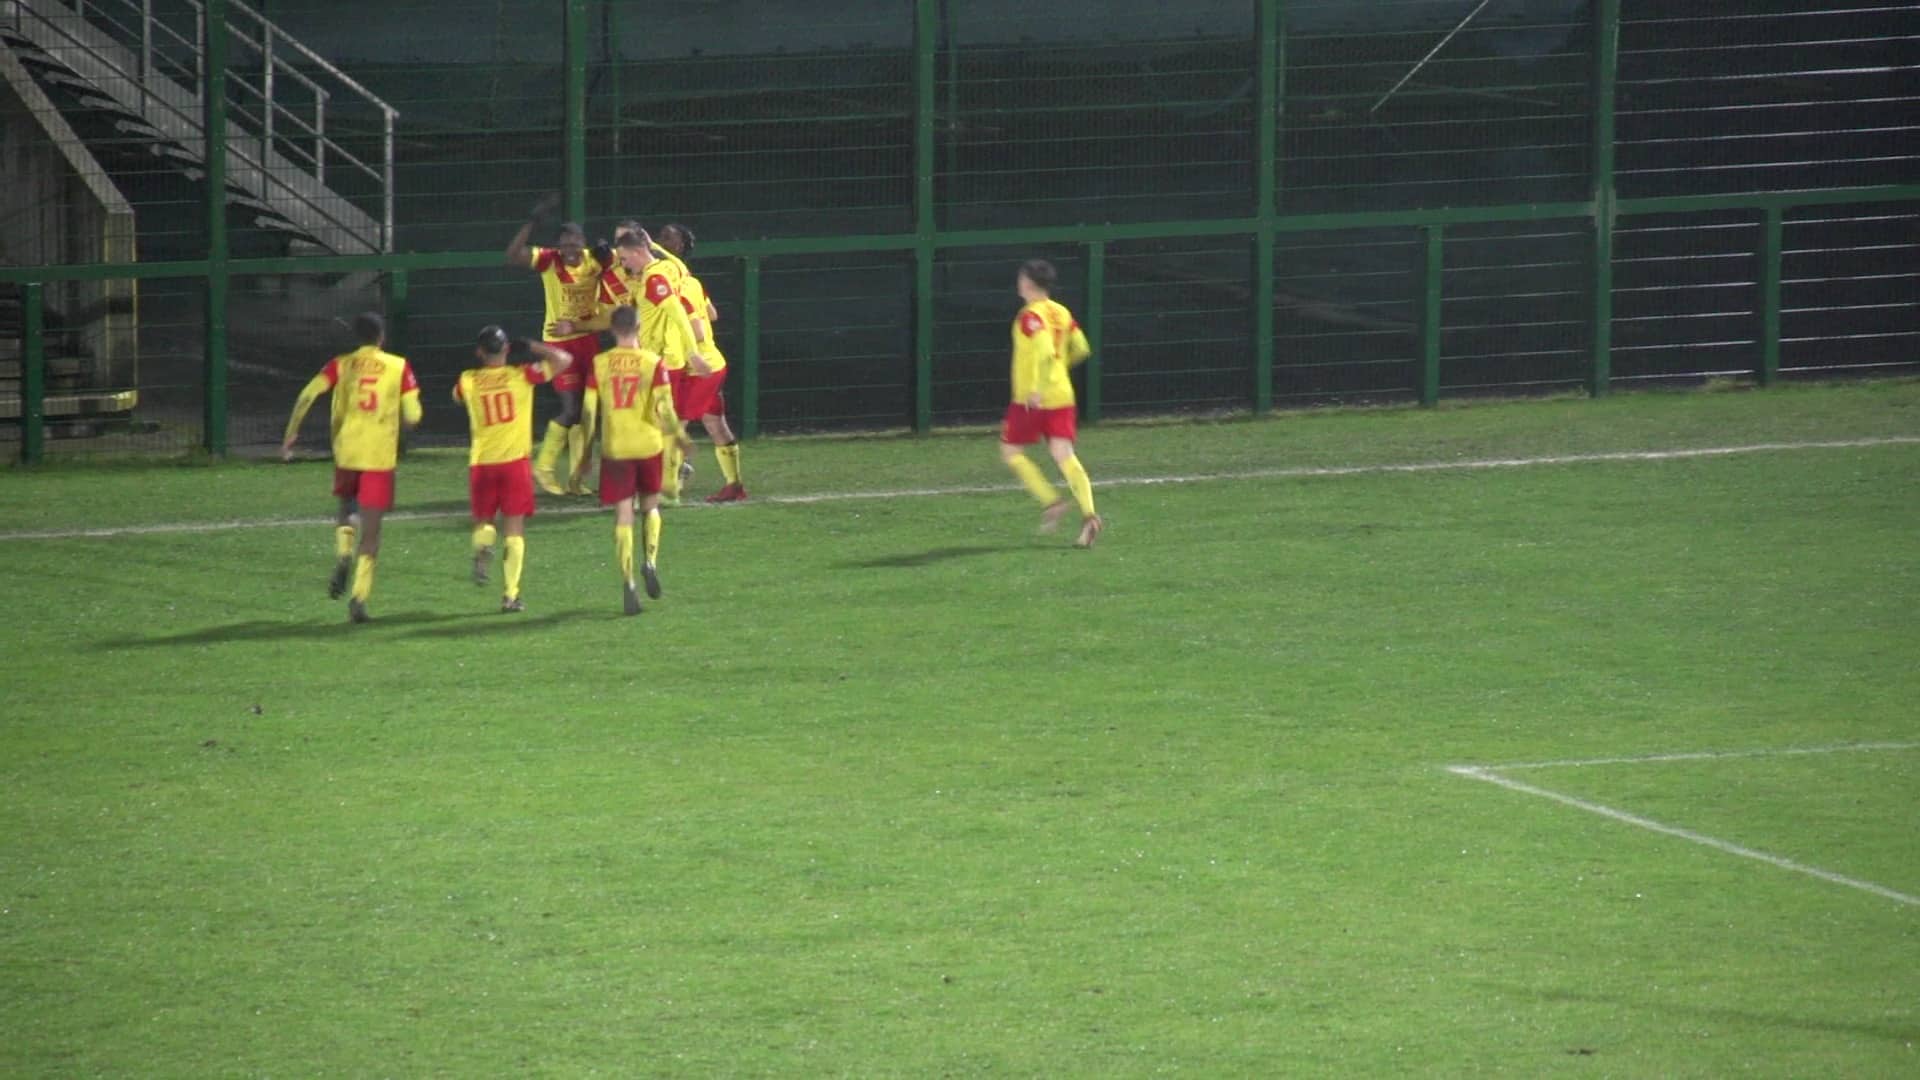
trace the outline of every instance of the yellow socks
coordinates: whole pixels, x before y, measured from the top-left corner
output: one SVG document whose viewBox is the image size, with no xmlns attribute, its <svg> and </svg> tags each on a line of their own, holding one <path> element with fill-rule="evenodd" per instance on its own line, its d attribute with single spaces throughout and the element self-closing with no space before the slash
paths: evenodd
<svg viewBox="0 0 1920 1080">
<path fill-rule="evenodd" d="M 634 581 L 634 538 L 632 525 L 616 525 L 615 530 L 617 568 L 624 583 L 631 585 Z"/>
<path fill-rule="evenodd" d="M 647 565 L 654 565 L 657 561 L 662 529 L 662 515 L 655 509 L 646 513 L 644 520 L 644 560 Z M 629 533 L 629 552 L 631 547 L 631 537 Z"/>
<path fill-rule="evenodd" d="M 556 421 L 550 421 L 548 425 L 536 457 L 537 465 L 548 470 L 554 469 L 557 464 L 563 447 L 568 440 L 572 429 L 561 425 Z"/>
<path fill-rule="evenodd" d="M 1007 460 L 1008 466 L 1022 482 L 1030 494 L 1043 506 L 1051 506 L 1058 498 L 1058 492 L 1046 479 L 1040 468 L 1025 455 L 1021 454 Z"/>
<path fill-rule="evenodd" d="M 662 466 L 662 494 L 671 499 L 677 499 L 681 496 L 680 466 L 684 456 L 677 444 L 670 440 L 664 451 Z"/>
<path fill-rule="evenodd" d="M 1059 466 L 1084 517 L 1092 517 L 1096 513 L 1090 478 L 1082 465 L 1076 456 L 1071 456 Z"/>
<path fill-rule="evenodd" d="M 736 485 L 740 483 L 740 469 L 739 446 L 737 442 L 725 445 L 715 445 L 714 450 L 721 472 L 726 483 Z"/>
<path fill-rule="evenodd" d="M 505 588 L 504 595 L 506 599 L 514 599 L 519 596 L 521 579 L 524 563 L 525 545 L 524 536 L 508 536 L 504 542 L 504 576 Z"/>
<path fill-rule="evenodd" d="M 350 558 L 354 553 L 356 538 L 356 529 L 350 525 L 337 526 L 335 532 L 335 540 L 336 558 L 342 560 Z"/>
<path fill-rule="evenodd" d="M 579 474 L 582 486 L 585 482 L 584 469 L 591 454 L 591 449 L 588 439 L 588 433 L 584 425 L 576 425 L 566 430 L 569 462 L 569 479 Z"/>
<path fill-rule="evenodd" d="M 491 549 L 494 545 L 497 535 L 495 526 L 490 523 L 475 525 L 472 534 L 472 548 L 476 553 Z"/>
<path fill-rule="evenodd" d="M 353 598 L 364 604 L 369 598 L 374 584 L 375 568 L 375 556 L 367 554 L 360 554 L 356 562 L 351 594 Z"/>
</svg>

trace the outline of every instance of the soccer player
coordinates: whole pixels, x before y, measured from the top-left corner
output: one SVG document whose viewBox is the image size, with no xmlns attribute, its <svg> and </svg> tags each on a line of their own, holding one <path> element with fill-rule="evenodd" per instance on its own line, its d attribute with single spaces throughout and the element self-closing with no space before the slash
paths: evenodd
<svg viewBox="0 0 1920 1080">
<path fill-rule="evenodd" d="M 1105 525 L 1096 512 L 1090 479 L 1076 455 L 1077 414 L 1069 369 L 1091 355 L 1088 341 L 1067 308 L 1049 297 L 1058 277 L 1052 264 L 1036 258 L 1021 265 L 1016 279 L 1017 291 L 1025 303 L 1012 326 L 1011 402 L 1003 420 L 1000 450 L 1002 459 L 1043 507 L 1041 532 L 1052 533 L 1071 506 L 1077 504 L 1083 516 L 1076 546 L 1091 548 Z M 1072 500 L 1063 499 L 1021 448 L 1043 440 L 1072 492 Z"/>
<path fill-rule="evenodd" d="M 355 317 L 352 326 L 360 347 L 331 359 L 305 387 L 295 405 L 283 437 L 282 458 L 290 461 L 301 424 L 318 397 L 331 392 L 331 449 L 335 464 L 333 491 L 339 501 L 336 522 L 336 566 L 329 583 L 328 596 L 338 600 L 353 573 L 348 617 L 355 623 L 369 622 L 367 603 L 373 587 L 383 514 L 392 508 L 400 428 L 417 426 L 422 415 L 418 384 L 407 360 L 384 351 L 385 325 L 380 315 L 368 312 Z M 359 526 L 356 552 L 356 517 Z"/>
<path fill-rule="evenodd" d="M 641 569 L 648 597 L 658 599 L 662 593 L 657 567 L 662 525 L 659 509 L 664 449 L 670 439 L 685 451 L 689 447 L 673 405 L 670 383 L 662 358 L 654 351 L 641 347 L 639 312 L 623 305 L 614 310 L 609 323 L 616 345 L 596 356 L 586 382 L 585 425 L 590 433 L 598 422 L 601 433 L 600 501 L 616 511 L 615 544 L 616 562 L 622 579 L 625 614 L 638 615 L 642 609 L 635 586 L 633 528 L 637 505 L 644 518 L 644 557 Z"/>
<path fill-rule="evenodd" d="M 661 228 L 658 240 L 668 259 L 679 264 L 683 271 L 679 294 L 687 311 L 693 336 L 709 368 L 709 374 L 684 377 L 676 399 L 677 413 L 684 418 L 699 418 L 712 441 L 724 482 L 723 487 L 705 501 L 712 503 L 745 501 L 748 496 L 741 479 L 739 443 L 727 423 L 723 391 L 728 367 L 711 330 L 719 315 L 698 277 L 685 267 L 684 259 L 694 251 L 696 239 L 690 227 L 671 222 Z"/>
<path fill-rule="evenodd" d="M 682 274 L 677 266 L 655 252 L 651 236 L 637 227 L 616 239 L 614 252 L 622 273 L 602 277 L 601 303 L 610 308 L 629 306 L 639 310 L 639 345 L 659 356 L 676 395 L 687 370 L 701 376 L 710 372 L 679 297 Z M 675 439 L 665 449 L 667 474 L 662 489 L 671 501 L 678 502 L 681 479 L 680 465 L 684 458 L 680 440 Z M 628 283 L 639 282 L 637 291 Z"/>
<path fill-rule="evenodd" d="M 571 483 L 563 489 L 556 478 L 556 468 L 563 450 L 570 451 L 573 462 L 569 477 L 583 476 L 592 445 L 584 433 L 575 430 L 579 424 L 582 381 L 598 348 L 597 336 L 588 328 L 598 313 L 601 274 L 605 267 L 587 248 L 585 232 L 577 223 L 561 223 L 554 247 L 530 246 L 529 240 L 536 223 L 530 220 L 516 233 L 505 251 L 506 263 L 540 274 L 545 298 L 544 342 L 564 350 L 573 358 L 573 363 L 552 382 L 561 403 L 560 415 L 549 422 L 533 468 L 540 486 L 552 494 L 591 494 L 584 487 Z M 552 198 L 535 207 L 535 218 L 552 211 Z"/>
<path fill-rule="evenodd" d="M 535 493 L 530 458 L 534 387 L 566 372 L 574 361 L 570 353 L 549 344 L 528 342 L 527 347 L 537 360 L 524 366 L 507 364 L 511 342 L 505 330 L 494 324 L 480 330 L 474 353 L 482 366 L 462 372 L 453 391 L 454 400 L 464 404 L 469 417 L 471 436 L 469 482 L 472 519 L 473 574 L 476 584 L 485 584 L 497 534 L 494 519 L 500 514 L 504 541 L 502 613 L 525 611 L 519 590 L 524 564 L 525 520 L 535 512 Z"/>
</svg>

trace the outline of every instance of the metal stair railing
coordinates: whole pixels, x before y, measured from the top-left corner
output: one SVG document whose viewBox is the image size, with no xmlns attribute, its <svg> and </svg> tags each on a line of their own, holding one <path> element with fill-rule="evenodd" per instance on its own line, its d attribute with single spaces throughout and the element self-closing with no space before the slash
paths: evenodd
<svg viewBox="0 0 1920 1080">
<path fill-rule="evenodd" d="M 394 157 L 397 110 L 241 0 L 228 0 L 228 29 L 234 52 L 258 56 L 257 68 L 230 61 L 227 82 L 235 99 L 227 133 L 232 181 L 262 200 L 268 212 L 335 251 L 391 252 L 394 238 Z M 78 50 L 92 71 L 77 72 L 110 99 L 121 100 L 161 135 L 183 143 L 195 159 L 204 155 L 192 144 L 205 137 L 200 111 L 204 86 L 205 10 L 199 0 L 185 0 L 194 24 L 189 32 L 156 13 L 154 0 L 8 0 L 15 33 L 31 40 L 27 20 L 58 38 L 63 61 L 73 68 L 70 50 Z M 337 110 L 336 98 L 358 101 L 379 112 L 381 161 L 372 164 L 345 147 L 328 129 L 329 109 Z M 379 194 L 377 218 L 328 186 L 329 166 L 368 178 Z M 128 55 L 116 56 L 79 27 L 58 25 L 75 20 L 117 44 Z"/>
</svg>

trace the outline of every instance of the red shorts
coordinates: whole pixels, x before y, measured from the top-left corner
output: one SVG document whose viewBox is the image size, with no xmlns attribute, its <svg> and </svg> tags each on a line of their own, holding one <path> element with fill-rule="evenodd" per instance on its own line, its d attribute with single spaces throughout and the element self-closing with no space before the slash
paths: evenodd
<svg viewBox="0 0 1920 1080">
<path fill-rule="evenodd" d="M 1001 438 L 1003 442 L 1015 445 L 1028 445 L 1046 439 L 1058 438 L 1073 441 L 1077 435 L 1077 414 L 1075 406 L 1034 409 L 1018 402 L 1009 405 L 1004 417 Z"/>
<path fill-rule="evenodd" d="M 354 500 L 360 508 L 382 511 L 391 510 L 393 506 L 395 482 L 395 472 L 391 470 L 369 471 L 349 470 L 336 467 L 334 474 L 333 493 L 338 497 Z"/>
<path fill-rule="evenodd" d="M 716 372 L 703 376 L 688 372 L 683 381 L 680 396 L 676 398 L 676 411 L 682 420 L 692 420 L 711 415 L 724 415 L 725 404 L 722 391 L 729 369 L 723 368 Z"/>
<path fill-rule="evenodd" d="M 676 369 L 668 369 L 668 379 L 676 413 L 683 420 L 687 419 L 687 415 L 683 409 L 687 384 L 691 375 L 689 369 L 683 367 Z"/>
<path fill-rule="evenodd" d="M 498 512 L 510 516 L 529 516 L 535 512 L 535 499 L 530 459 L 524 458 L 515 461 L 470 466 L 470 505 L 473 518 L 478 522 L 489 522 Z"/>
<path fill-rule="evenodd" d="M 581 391 L 593 367 L 593 361 L 599 350 L 598 336 L 593 333 L 581 336 L 547 343 L 569 354 L 572 358 L 571 364 L 551 381 L 555 391 L 572 393 Z"/>
<path fill-rule="evenodd" d="M 661 491 L 662 473 L 662 455 L 657 454 L 644 459 L 602 459 L 599 472 L 600 498 L 602 506 L 610 506 L 639 495 L 656 495 Z"/>
</svg>

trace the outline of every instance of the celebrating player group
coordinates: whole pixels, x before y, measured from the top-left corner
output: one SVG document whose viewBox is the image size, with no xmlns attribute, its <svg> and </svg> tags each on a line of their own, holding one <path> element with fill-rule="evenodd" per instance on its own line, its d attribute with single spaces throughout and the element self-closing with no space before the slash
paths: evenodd
<svg viewBox="0 0 1920 1080">
<path fill-rule="evenodd" d="M 685 423 L 696 418 L 709 434 L 724 482 L 707 503 L 745 502 L 738 442 L 725 417 L 726 361 L 713 335 L 719 311 L 685 261 L 694 252 L 695 233 L 684 225 L 667 224 L 656 238 L 631 219 L 618 224 L 612 241 L 589 245 L 584 228 L 560 223 L 551 247 L 531 244 L 539 219 L 558 204 L 546 199 L 507 245 L 506 262 L 539 275 L 546 300 L 541 340 L 519 343 L 531 362 L 509 363 L 517 342 L 498 324 L 480 330 L 473 353 L 478 365 L 462 372 L 452 394 L 468 414 L 472 577 L 488 583 L 495 547 L 503 548 L 501 612 L 521 612 L 526 520 L 535 513 L 535 485 L 554 495 L 593 495 L 587 476 L 599 433 L 599 503 L 615 510 L 615 552 L 625 614 L 641 614 L 640 591 L 659 599 L 660 504 L 677 505 L 695 470 Z M 364 313 L 353 322 L 359 348 L 331 359 L 299 395 L 283 439 L 283 458 L 291 459 L 301 423 L 319 397 L 330 392 L 337 558 L 329 584 L 330 598 L 349 593 L 349 620 L 367 622 L 383 514 L 392 508 L 400 431 L 420 423 L 418 382 L 408 361 L 387 351 L 382 317 Z M 1070 508 L 1082 513 L 1077 545 L 1091 548 L 1104 526 L 1094 507 L 1091 483 L 1076 454 L 1076 404 L 1069 370 L 1089 356 L 1088 342 L 1066 307 L 1051 299 L 1056 275 L 1052 265 L 1038 259 L 1020 266 L 1015 285 L 1025 305 L 1014 320 L 1010 401 L 1000 433 L 1001 457 L 1041 505 L 1041 532 L 1053 532 Z M 550 384 L 561 406 L 533 451 L 533 388 Z M 1022 447 L 1043 441 L 1072 494 L 1063 499 Z M 642 544 L 636 565 L 635 518 L 641 522 Z"/>
</svg>

